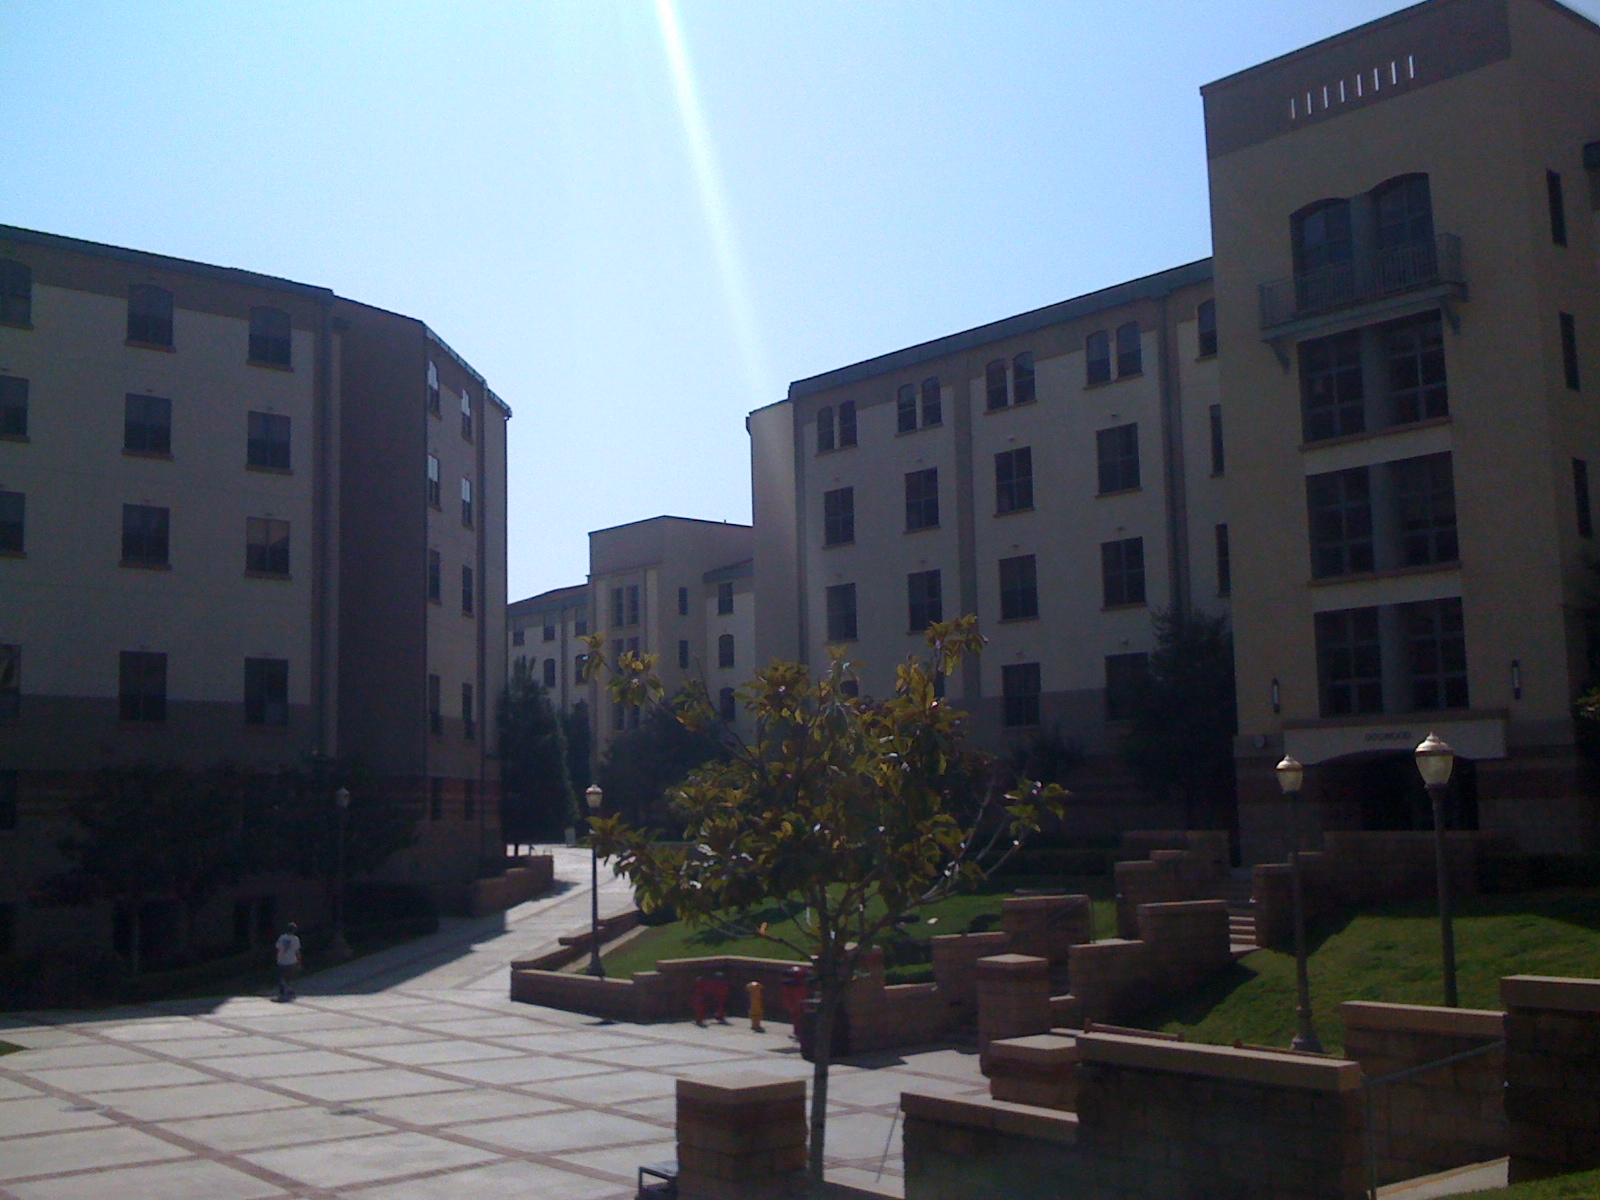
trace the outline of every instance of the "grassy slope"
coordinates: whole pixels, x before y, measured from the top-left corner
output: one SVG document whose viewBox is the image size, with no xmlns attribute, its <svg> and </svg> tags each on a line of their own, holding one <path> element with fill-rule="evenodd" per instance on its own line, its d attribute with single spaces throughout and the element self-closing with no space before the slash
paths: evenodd
<svg viewBox="0 0 1600 1200">
<path fill-rule="evenodd" d="M 1593 1200 L 1600 1195 L 1600 1171 L 1590 1171 L 1516 1185 L 1506 1188 L 1475 1192 L 1461 1196 L 1458 1200 Z"/>
</svg>

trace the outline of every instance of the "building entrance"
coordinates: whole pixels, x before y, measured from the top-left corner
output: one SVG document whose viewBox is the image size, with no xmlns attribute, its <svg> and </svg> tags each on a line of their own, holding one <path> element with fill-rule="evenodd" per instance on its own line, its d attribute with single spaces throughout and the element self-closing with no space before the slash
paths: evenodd
<svg viewBox="0 0 1600 1200">
<path fill-rule="evenodd" d="M 1431 804 L 1411 753 L 1392 752 L 1356 755 L 1329 761 L 1315 767 L 1324 800 L 1359 816 L 1362 831 L 1430 831 L 1433 825 Z M 1457 757 L 1445 800 L 1445 823 L 1448 830 L 1478 830 L 1478 810 L 1475 762 Z"/>
</svg>

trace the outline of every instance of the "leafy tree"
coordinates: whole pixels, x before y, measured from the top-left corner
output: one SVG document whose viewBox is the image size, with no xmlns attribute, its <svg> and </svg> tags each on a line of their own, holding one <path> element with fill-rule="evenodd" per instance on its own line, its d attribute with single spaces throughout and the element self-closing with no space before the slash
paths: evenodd
<svg viewBox="0 0 1600 1200">
<path fill-rule="evenodd" d="M 1234 776 L 1233 739 L 1237 729 L 1237 718 L 1232 637 L 1225 618 L 1175 609 L 1153 615 L 1157 645 L 1150 657 L 1148 680 L 1135 698 L 1130 732 L 1124 748 L 1126 759 L 1146 789 L 1159 796 L 1181 798 L 1190 826 L 1217 800 L 1231 793 Z"/>
<path fill-rule="evenodd" d="M 815 1040 L 809 1169 L 814 1189 L 821 1193 L 829 1069 L 836 1012 L 865 952 L 919 907 L 978 882 L 1010 855 L 1064 797 L 1059 788 L 1025 783 L 1001 799 L 993 787 L 974 822 L 965 826 L 952 815 L 949 769 L 960 756 L 964 716 L 935 694 L 935 671 L 951 672 L 961 657 L 982 647 L 973 617 L 929 628 L 930 662 L 913 658 L 899 668 L 893 695 L 879 704 L 857 697 L 848 665 L 837 655 L 820 679 L 799 664 L 774 662 L 740 693 L 755 730 L 751 742 L 730 744 L 725 755 L 696 768 L 674 793 L 675 809 L 686 825 L 685 844 L 660 844 L 619 817 L 597 819 L 592 826 L 597 848 L 630 878 L 645 912 L 668 906 L 693 923 L 767 937 L 813 959 L 819 995 Z M 622 703 L 648 703 L 662 695 L 652 657 L 624 654 L 613 670 L 610 693 Z M 716 718 L 702 688 L 679 696 L 675 711 L 689 729 L 711 729 Z M 792 941 L 771 932 L 759 914 L 772 907 L 795 920 L 802 937 Z M 592 638 L 593 664 L 599 669 L 604 640 Z"/>
<path fill-rule="evenodd" d="M 638 728 L 621 733 L 611 740 L 598 772 L 598 782 L 604 791 L 608 808 L 624 815 L 634 824 L 659 830 L 671 828 L 668 793 L 696 768 L 724 754 L 723 747 L 712 734 L 713 725 L 693 729 L 681 722 L 673 706 L 659 701 L 644 706 Z"/>
<path fill-rule="evenodd" d="M 501 817 L 505 839 L 513 842 L 536 841 L 541 834 L 556 836 L 575 821 L 574 791 L 569 777 L 568 752 L 564 727 L 526 658 L 517 659 L 497 709 L 502 792 Z"/>
<path fill-rule="evenodd" d="M 586 701 L 579 700 L 561 719 L 566 741 L 568 774 L 575 796 L 583 792 L 593 781 L 591 758 L 592 748 L 589 707 Z"/>
</svg>

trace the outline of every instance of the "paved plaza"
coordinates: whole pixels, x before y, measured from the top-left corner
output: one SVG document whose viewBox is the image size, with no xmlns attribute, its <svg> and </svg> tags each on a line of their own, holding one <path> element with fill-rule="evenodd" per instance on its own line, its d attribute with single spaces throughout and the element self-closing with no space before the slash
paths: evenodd
<svg viewBox="0 0 1600 1200">
<path fill-rule="evenodd" d="M 508 962 L 555 947 L 557 935 L 587 926 L 589 858 L 581 852 L 557 849 L 557 876 L 568 889 L 491 919 L 446 921 L 436 936 L 305 979 L 298 1002 L 282 1006 L 263 996 L 156 1004 L 103 1012 L 0 1015 L 0 1039 L 25 1048 L 0 1059 L 0 1200 L 153 1200 L 364 1197 L 373 1200 L 470 1200 L 519 1196 L 572 1200 L 632 1197 L 637 1165 L 672 1158 L 675 1079 L 761 1069 L 785 1077 L 810 1077 L 783 1023 L 755 1035 L 745 1022 L 700 1030 L 691 1024 L 627 1025 L 508 1001 Z M 897 1100 L 902 1089 L 949 1095 L 986 1095 L 974 1052 L 946 1047 L 837 1065 L 830 1080 L 829 1178 L 898 1193 L 902 1179 Z M 602 914 L 627 908 L 627 885 L 612 878 L 602 886 Z"/>
</svg>

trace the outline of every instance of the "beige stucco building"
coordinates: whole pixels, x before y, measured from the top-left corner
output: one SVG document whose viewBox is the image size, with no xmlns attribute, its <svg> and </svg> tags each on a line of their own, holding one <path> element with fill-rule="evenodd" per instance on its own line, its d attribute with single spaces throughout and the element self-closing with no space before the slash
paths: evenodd
<svg viewBox="0 0 1600 1200">
<path fill-rule="evenodd" d="M 513 667 L 519 659 L 526 659 L 535 678 L 545 689 L 558 712 L 567 713 L 577 701 L 587 699 L 588 691 L 582 680 L 582 658 L 585 648 L 579 640 L 589 632 L 591 604 L 588 585 L 582 584 L 548 591 L 508 605 L 509 662 Z"/>
</svg>

